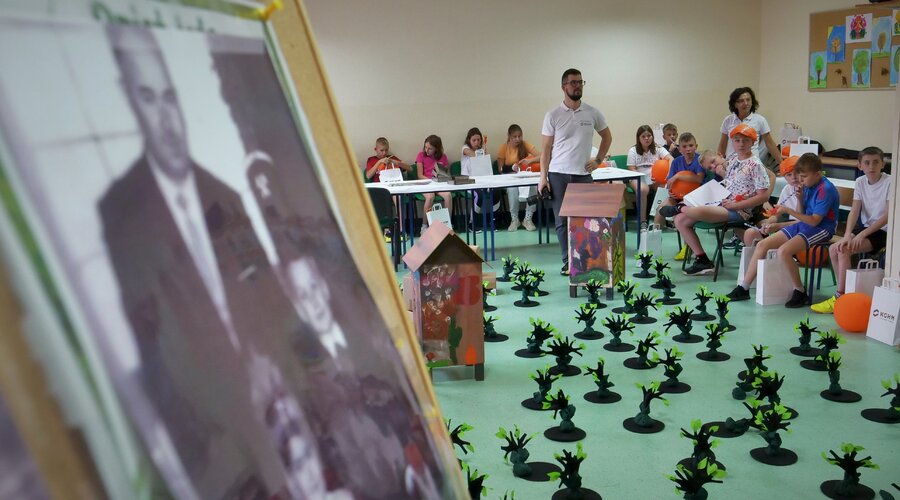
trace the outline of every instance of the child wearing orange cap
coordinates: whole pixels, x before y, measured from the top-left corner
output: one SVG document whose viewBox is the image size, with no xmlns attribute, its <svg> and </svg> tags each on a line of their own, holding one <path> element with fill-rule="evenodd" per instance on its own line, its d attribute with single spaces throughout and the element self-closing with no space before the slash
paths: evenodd
<svg viewBox="0 0 900 500">
<path fill-rule="evenodd" d="M 705 253 L 701 242 L 694 229 L 694 225 L 698 222 L 723 223 L 721 222 L 740 223 L 750 219 L 753 209 L 765 202 L 769 195 L 770 179 L 759 159 L 752 154 L 751 146 L 757 141 L 757 132 L 752 128 L 742 123 L 731 129 L 730 135 L 735 154 L 728 158 L 724 169 L 720 166 L 715 168 L 717 174 L 723 177 L 725 186 L 731 193 L 717 205 L 692 207 L 681 204 L 663 207 L 659 210 L 664 217 L 674 217 L 674 223 L 685 242 L 692 250 L 695 255 L 694 263 L 683 272 L 688 275 L 699 275 L 713 273 L 715 266 Z"/>
<path fill-rule="evenodd" d="M 751 246 L 754 240 L 760 240 L 776 232 L 782 228 L 796 223 L 797 219 L 789 215 L 785 221 L 776 211 L 780 205 L 799 211 L 801 207 L 802 190 L 794 170 L 795 165 L 799 157 L 792 156 L 785 159 L 781 164 L 779 168 L 781 174 L 787 183 L 781 192 L 775 206 L 765 213 L 767 218 L 759 222 L 755 228 L 750 228 L 744 232 L 743 241 L 745 246 Z"/>
</svg>

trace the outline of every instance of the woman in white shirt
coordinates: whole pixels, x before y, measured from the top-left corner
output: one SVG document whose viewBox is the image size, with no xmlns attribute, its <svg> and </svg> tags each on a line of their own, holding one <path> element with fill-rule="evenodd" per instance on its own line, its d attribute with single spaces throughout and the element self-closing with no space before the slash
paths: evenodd
<svg viewBox="0 0 900 500">
<path fill-rule="evenodd" d="M 731 113 L 724 118 L 720 131 L 721 135 L 718 151 L 724 158 L 733 153 L 731 142 L 729 138 L 730 131 L 739 124 L 743 123 L 753 128 L 757 133 L 758 138 L 751 147 L 752 155 L 759 157 L 760 152 L 759 145 L 764 142 L 766 149 L 778 165 L 783 161 L 780 150 L 771 135 L 771 130 L 766 118 L 756 112 L 759 104 L 752 89 L 748 87 L 736 88 L 730 95 L 728 103 Z"/>
</svg>

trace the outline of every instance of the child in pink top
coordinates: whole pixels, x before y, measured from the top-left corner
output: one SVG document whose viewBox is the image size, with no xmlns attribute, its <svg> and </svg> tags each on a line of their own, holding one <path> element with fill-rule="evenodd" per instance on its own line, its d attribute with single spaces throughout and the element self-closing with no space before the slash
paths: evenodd
<svg viewBox="0 0 900 500">
<path fill-rule="evenodd" d="M 424 142 L 423 149 L 417 156 L 415 160 L 419 179 L 432 179 L 435 175 L 436 165 L 440 168 L 449 173 L 449 161 L 443 150 L 442 141 L 440 137 L 432 134 L 427 137 Z M 435 193 L 424 193 L 424 210 L 426 213 L 431 210 L 435 195 Z M 442 197 L 444 206 L 452 213 L 452 201 L 450 192 L 439 192 L 438 194 Z M 423 227 L 427 224 L 423 223 Z"/>
</svg>

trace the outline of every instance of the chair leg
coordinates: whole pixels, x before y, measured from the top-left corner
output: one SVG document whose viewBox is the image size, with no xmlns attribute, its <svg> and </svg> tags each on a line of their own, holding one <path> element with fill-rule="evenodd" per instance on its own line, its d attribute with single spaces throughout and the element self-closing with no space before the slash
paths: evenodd
<svg viewBox="0 0 900 500">
<path fill-rule="evenodd" d="M 717 228 L 715 232 L 717 241 L 717 245 L 715 253 L 713 257 L 714 269 L 714 275 L 713 282 L 716 282 L 720 267 L 723 263 L 723 246 L 726 230 Z"/>
</svg>

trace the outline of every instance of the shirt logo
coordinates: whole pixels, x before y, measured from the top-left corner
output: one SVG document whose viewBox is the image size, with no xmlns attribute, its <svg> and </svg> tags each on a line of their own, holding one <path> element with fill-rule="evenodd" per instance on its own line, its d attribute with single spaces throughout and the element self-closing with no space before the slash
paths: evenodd
<svg viewBox="0 0 900 500">
<path fill-rule="evenodd" d="M 591 126 L 594 124 L 590 121 L 587 121 L 583 120 L 580 122 L 580 126 Z"/>
</svg>

